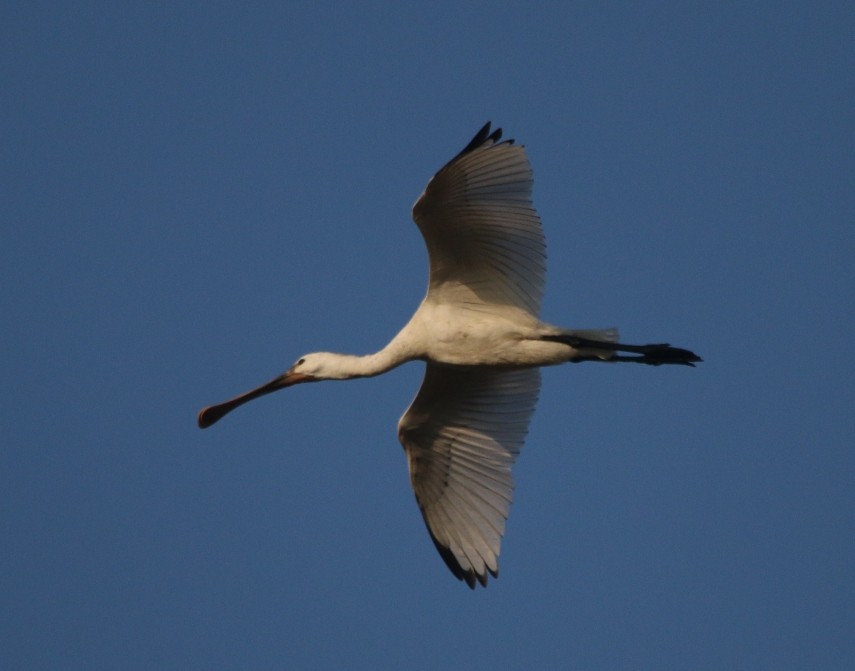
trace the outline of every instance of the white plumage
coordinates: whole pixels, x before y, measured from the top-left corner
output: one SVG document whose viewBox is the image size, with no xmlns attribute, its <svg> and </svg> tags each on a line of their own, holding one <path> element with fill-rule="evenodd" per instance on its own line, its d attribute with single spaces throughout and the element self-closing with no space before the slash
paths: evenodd
<svg viewBox="0 0 855 671">
<path fill-rule="evenodd" d="M 540 389 L 539 366 L 588 360 L 691 365 L 701 359 L 689 351 L 664 344 L 626 345 L 617 342 L 617 329 L 569 330 L 544 323 L 538 318 L 545 281 L 545 242 L 540 220 L 531 202 L 532 172 L 523 148 L 510 141 L 500 142 L 501 129 L 491 132 L 489 122 L 458 155 L 435 174 L 413 208 L 413 216 L 427 244 L 430 268 L 428 293 L 407 325 L 381 351 L 363 357 L 322 352 L 302 356 L 289 370 L 262 386 L 226 402 L 203 409 L 197 418 L 201 428 L 208 427 L 234 408 L 258 396 L 302 382 L 375 376 L 413 359 L 426 361 L 425 377 L 418 394 L 399 422 L 398 435 L 406 453 L 411 482 L 432 540 L 454 575 L 472 587 L 498 574 L 498 555 L 513 492 L 512 466 L 522 446 Z"/>
</svg>

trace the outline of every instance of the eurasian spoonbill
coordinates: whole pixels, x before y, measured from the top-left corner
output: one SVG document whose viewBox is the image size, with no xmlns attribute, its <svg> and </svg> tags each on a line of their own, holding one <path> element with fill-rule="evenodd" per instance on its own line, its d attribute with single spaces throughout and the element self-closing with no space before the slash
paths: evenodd
<svg viewBox="0 0 855 671">
<path fill-rule="evenodd" d="M 398 435 L 407 457 L 411 484 L 433 542 L 452 573 L 473 588 L 477 581 L 486 587 L 488 574 L 498 576 L 498 555 L 513 492 L 512 466 L 524 441 L 540 388 L 539 367 L 571 362 L 592 361 L 691 365 L 702 360 L 691 351 L 664 344 L 630 345 L 619 343 L 617 329 L 589 330 L 566 329 L 540 321 L 539 312 L 545 281 L 545 243 L 540 220 L 531 200 L 532 172 L 523 147 L 510 140 L 500 142 L 501 128 L 491 132 L 489 121 L 463 150 L 435 174 L 413 207 L 413 217 L 426 242 L 430 265 L 428 292 L 407 325 L 381 351 L 363 356 L 318 352 L 301 356 L 287 371 L 264 385 L 223 403 L 205 408 L 198 415 L 198 425 L 204 429 L 249 400 L 299 383 L 376 376 L 413 359 L 427 363 L 421 389 L 398 423 Z"/>
</svg>

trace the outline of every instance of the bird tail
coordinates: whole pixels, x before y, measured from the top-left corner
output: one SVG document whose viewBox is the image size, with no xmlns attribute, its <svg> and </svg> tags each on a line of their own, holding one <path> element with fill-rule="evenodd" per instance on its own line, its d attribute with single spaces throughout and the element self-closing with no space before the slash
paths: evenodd
<svg viewBox="0 0 855 671">
<path fill-rule="evenodd" d="M 616 327 L 604 329 L 562 329 L 560 335 L 550 338 L 559 341 L 563 339 L 570 344 L 576 344 L 579 348 L 579 352 L 581 356 L 608 360 L 614 356 L 614 349 L 608 348 L 599 348 L 592 346 L 596 343 L 617 343 L 619 339 L 619 333 Z M 585 345 L 592 345 L 589 349 Z"/>
</svg>

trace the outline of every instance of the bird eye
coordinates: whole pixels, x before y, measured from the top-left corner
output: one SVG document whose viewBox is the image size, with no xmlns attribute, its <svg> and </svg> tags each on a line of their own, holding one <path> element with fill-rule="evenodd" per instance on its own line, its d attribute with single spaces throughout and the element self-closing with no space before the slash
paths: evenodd
<svg viewBox="0 0 855 671">
<path fill-rule="evenodd" d="M 305 358 L 300 358 L 296 363 L 295 365 L 301 365 L 305 363 Z"/>
</svg>

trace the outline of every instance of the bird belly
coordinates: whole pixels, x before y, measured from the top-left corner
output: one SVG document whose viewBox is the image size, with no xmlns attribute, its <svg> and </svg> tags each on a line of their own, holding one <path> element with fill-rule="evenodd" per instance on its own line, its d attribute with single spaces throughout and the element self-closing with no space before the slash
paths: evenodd
<svg viewBox="0 0 855 671">
<path fill-rule="evenodd" d="M 521 324 L 519 319 L 503 319 L 494 315 L 480 315 L 464 310 L 446 309 L 431 310 L 422 323 L 424 358 L 436 363 L 465 366 L 488 366 L 513 368 L 551 365 L 568 361 L 568 347 L 559 343 L 540 340 L 539 322 L 527 315 L 525 322 Z"/>
</svg>

